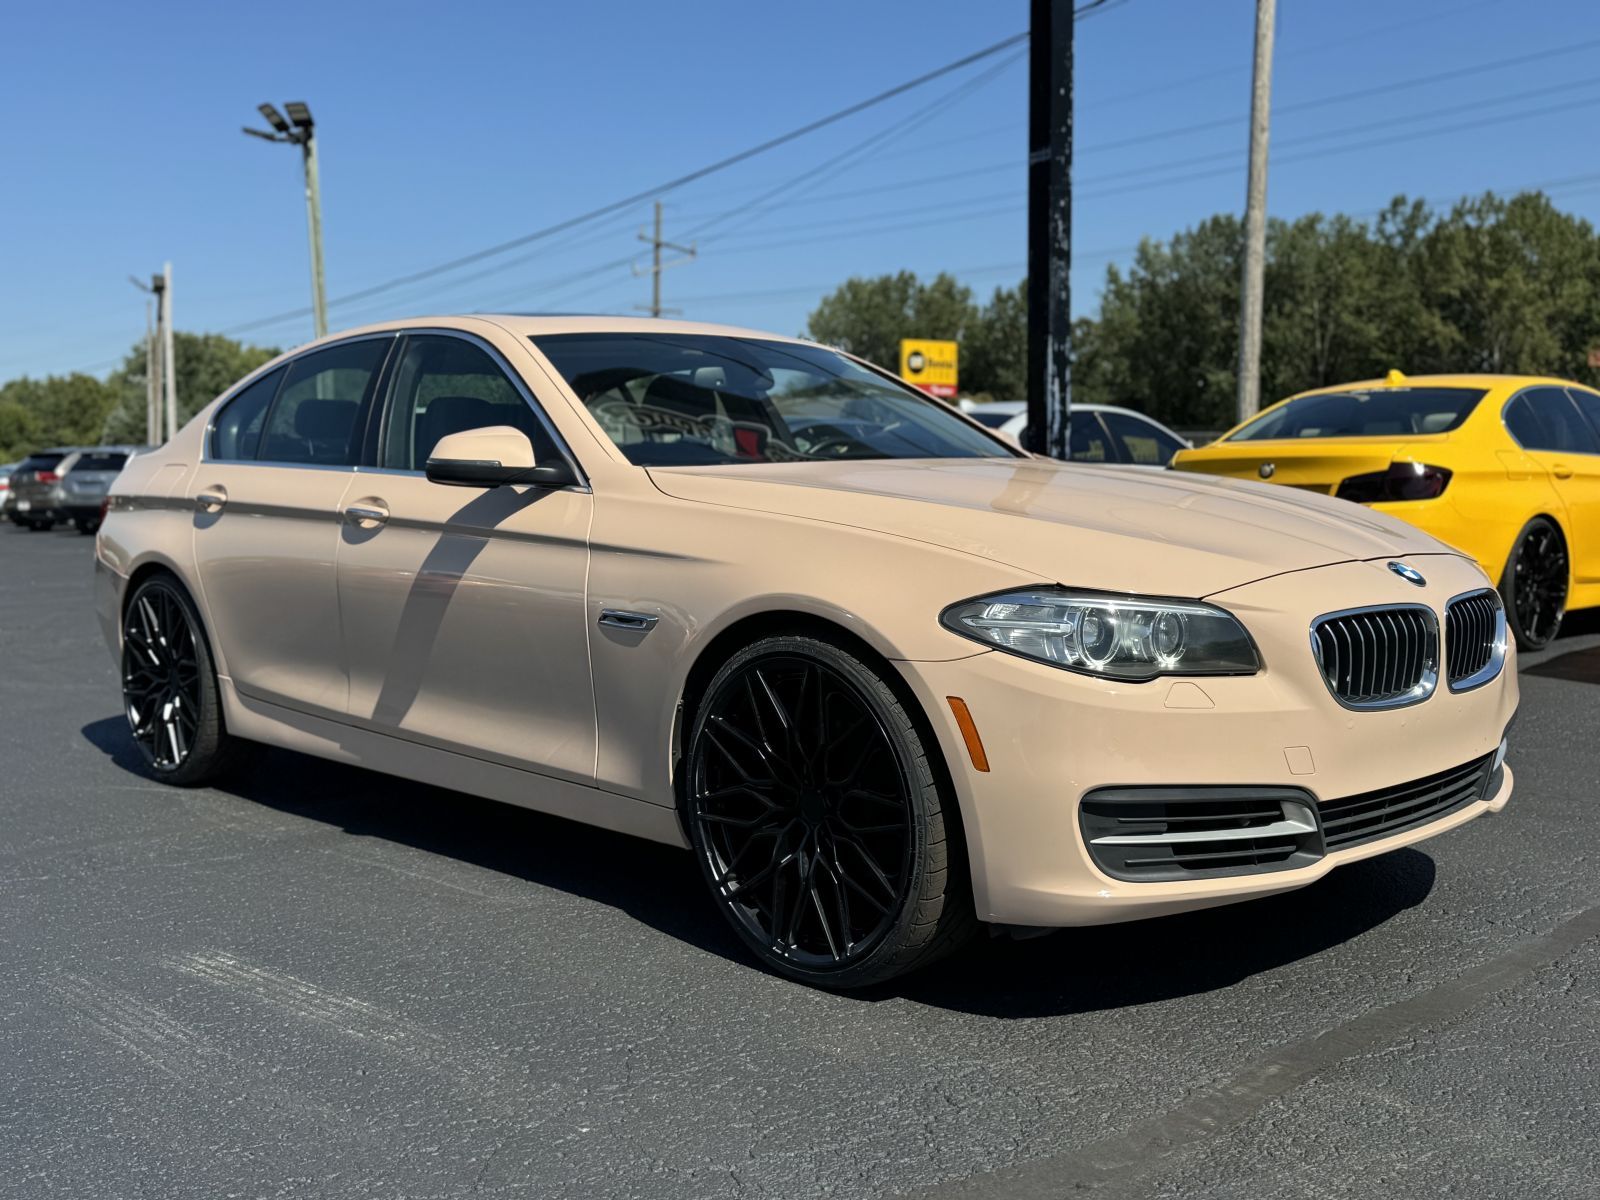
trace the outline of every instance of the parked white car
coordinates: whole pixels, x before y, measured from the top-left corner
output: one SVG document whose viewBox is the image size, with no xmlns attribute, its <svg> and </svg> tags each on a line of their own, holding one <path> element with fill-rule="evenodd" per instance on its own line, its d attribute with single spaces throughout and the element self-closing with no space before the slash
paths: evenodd
<svg viewBox="0 0 1600 1200">
<path fill-rule="evenodd" d="M 1076 462 L 1103 463 L 1164 469 L 1178 450 L 1191 448 L 1191 442 L 1160 423 L 1142 414 L 1123 407 L 1075 403 L 1072 407 L 1069 435 L 1070 459 Z M 1021 444 L 1027 424 L 1025 405 L 1013 401 L 1018 411 L 998 427 L 1001 433 L 1016 438 Z M 975 410 L 966 414 L 983 421 Z M 998 405 L 978 406 L 989 409 Z"/>
</svg>

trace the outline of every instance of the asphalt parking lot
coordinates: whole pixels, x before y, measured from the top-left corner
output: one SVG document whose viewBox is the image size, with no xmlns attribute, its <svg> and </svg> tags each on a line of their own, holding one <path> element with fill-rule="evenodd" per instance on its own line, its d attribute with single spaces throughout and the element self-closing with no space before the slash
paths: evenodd
<svg viewBox="0 0 1600 1200">
<path fill-rule="evenodd" d="M 1156 922 L 985 944 L 929 972 L 863 997 L 812 992 L 757 970 L 713 909 L 687 855 L 531 813 L 282 752 L 264 751 L 228 789 L 178 791 L 145 778 L 120 716 L 116 677 L 92 617 L 89 538 L 1 528 L 0 549 L 0 1196 L 667 1197 L 950 1196 L 1283 1197 L 1600 1197 L 1600 820 L 1600 622 L 1587 621 L 1523 669 L 1523 705 L 1509 755 L 1519 784 L 1509 809 L 1435 841 L 1345 869 L 1295 895 Z"/>
</svg>

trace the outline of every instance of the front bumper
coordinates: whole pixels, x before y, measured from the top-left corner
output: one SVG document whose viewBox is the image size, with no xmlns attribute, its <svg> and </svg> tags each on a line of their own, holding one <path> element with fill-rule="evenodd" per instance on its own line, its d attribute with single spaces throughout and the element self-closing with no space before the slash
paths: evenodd
<svg viewBox="0 0 1600 1200">
<path fill-rule="evenodd" d="M 1110 787 L 1273 787 L 1307 793 L 1319 805 L 1395 787 L 1496 754 L 1519 700 L 1513 653 L 1496 679 L 1469 692 L 1452 693 L 1442 684 L 1429 699 L 1410 707 L 1368 712 L 1345 710 L 1329 694 L 1310 652 L 1308 629 L 1315 615 L 1361 604 L 1425 602 L 1441 609 L 1446 598 L 1485 585 L 1479 570 L 1458 555 L 1408 557 L 1429 579 L 1419 591 L 1378 564 L 1348 563 L 1264 580 L 1208 599 L 1239 616 L 1256 639 L 1265 665 L 1255 677 L 1172 678 L 1134 685 L 1090 678 L 996 651 L 957 661 L 902 663 L 902 671 L 934 723 L 960 801 L 979 915 L 994 922 L 1041 927 L 1109 923 L 1215 905 L 1304 886 L 1338 866 L 1417 842 L 1505 806 L 1513 783 L 1508 767 L 1491 793 L 1421 825 L 1331 852 L 1290 869 L 1155 881 L 1116 879 L 1094 864 L 1080 826 L 1080 802 L 1087 792 Z M 974 770 L 947 700 L 964 698 L 985 744 L 990 771 Z"/>
</svg>

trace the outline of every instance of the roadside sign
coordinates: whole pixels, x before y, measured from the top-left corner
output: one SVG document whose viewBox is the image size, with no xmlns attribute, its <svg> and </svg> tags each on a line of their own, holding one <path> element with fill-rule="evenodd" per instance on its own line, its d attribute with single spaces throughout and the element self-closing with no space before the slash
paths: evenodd
<svg viewBox="0 0 1600 1200">
<path fill-rule="evenodd" d="M 936 397 L 953 398 L 958 394 L 958 343 L 954 341 L 919 339 L 902 339 L 900 346 L 900 376 L 910 384 Z"/>
</svg>

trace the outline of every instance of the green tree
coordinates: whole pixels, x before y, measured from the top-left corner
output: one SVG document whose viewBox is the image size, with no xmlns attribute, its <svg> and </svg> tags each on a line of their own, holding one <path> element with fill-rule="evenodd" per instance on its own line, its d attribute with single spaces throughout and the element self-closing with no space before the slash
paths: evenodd
<svg viewBox="0 0 1600 1200">
<path fill-rule="evenodd" d="M 944 272 L 924 285 L 912 271 L 872 278 L 851 278 L 820 302 L 808 318 L 808 335 L 817 341 L 836 346 L 893 371 L 898 368 L 900 340 L 907 338 L 921 338 L 961 340 L 976 315 L 971 290 Z"/>
<path fill-rule="evenodd" d="M 963 390 L 975 396 L 1008 401 L 1025 400 L 1027 395 L 1027 283 L 1025 279 L 1013 288 L 997 288 L 989 301 L 970 321 L 960 349 L 960 377 Z"/>
<path fill-rule="evenodd" d="M 65 376 L 50 376 L 40 379 L 25 377 L 0 385 L 0 461 L 9 461 L 45 444 L 95 443 L 101 440 L 101 433 L 117 398 L 114 390 L 107 384 L 81 372 Z"/>
<path fill-rule="evenodd" d="M 219 334 L 194 334 L 174 330 L 174 353 L 180 426 L 239 379 L 281 352 L 277 349 L 244 344 Z M 140 443 L 146 439 L 146 355 L 143 343 L 136 345 L 108 382 L 118 398 L 106 424 L 106 441 Z"/>
</svg>

